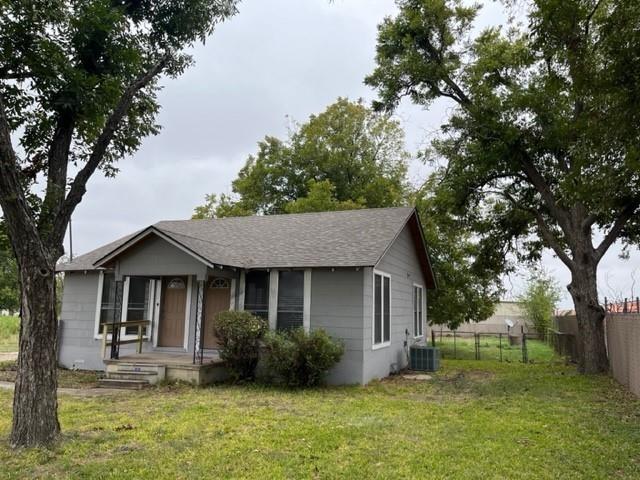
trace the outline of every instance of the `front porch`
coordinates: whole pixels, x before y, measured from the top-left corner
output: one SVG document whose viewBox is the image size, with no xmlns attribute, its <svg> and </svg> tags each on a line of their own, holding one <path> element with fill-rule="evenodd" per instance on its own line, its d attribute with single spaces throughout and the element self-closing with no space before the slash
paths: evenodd
<svg viewBox="0 0 640 480">
<path fill-rule="evenodd" d="M 217 354 L 209 353 L 202 356 L 201 361 L 194 363 L 192 354 L 161 352 L 157 351 L 123 355 L 116 359 L 104 359 L 106 370 L 106 378 L 100 382 L 101 386 L 138 389 L 165 381 L 179 381 L 199 385 L 203 385 L 223 381 L 227 378 L 227 372 L 224 363 Z"/>
</svg>

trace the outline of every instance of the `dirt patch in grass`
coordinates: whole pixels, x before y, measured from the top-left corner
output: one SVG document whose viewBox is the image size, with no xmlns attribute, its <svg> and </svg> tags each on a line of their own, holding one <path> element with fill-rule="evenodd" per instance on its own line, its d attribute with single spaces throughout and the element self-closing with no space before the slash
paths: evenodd
<svg viewBox="0 0 640 480">
<path fill-rule="evenodd" d="M 58 386 L 61 388 L 96 388 L 99 379 L 102 372 L 84 371 L 76 371 L 60 368 L 58 371 Z M 9 382 L 15 382 L 16 376 L 16 366 L 15 362 L 0 362 L 0 381 Z"/>
</svg>

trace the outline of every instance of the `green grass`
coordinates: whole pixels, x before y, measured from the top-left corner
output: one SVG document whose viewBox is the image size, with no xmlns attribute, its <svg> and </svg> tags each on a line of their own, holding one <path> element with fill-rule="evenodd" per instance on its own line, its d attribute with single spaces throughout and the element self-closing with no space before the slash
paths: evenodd
<svg viewBox="0 0 640 480">
<path fill-rule="evenodd" d="M 7 352 L 14 352 L 18 350 L 19 323 L 20 321 L 19 317 L 15 316 L 0 316 L 0 353 Z"/>
<path fill-rule="evenodd" d="M 485 335 L 480 335 L 480 360 L 500 360 L 501 357 L 503 362 L 523 362 L 522 345 L 510 346 L 507 336 L 503 335 L 501 343 L 499 336 Z M 475 359 L 475 341 L 473 337 L 464 337 L 456 336 L 455 341 L 453 336 L 442 336 L 436 335 L 436 346 L 440 348 L 442 358 L 469 360 Z M 533 363 L 542 362 L 549 362 L 557 359 L 552 349 L 549 348 L 547 344 L 540 340 L 528 339 L 527 346 L 528 360 Z"/>
<path fill-rule="evenodd" d="M 306 478 L 565 479 L 640 478 L 640 402 L 607 376 L 584 377 L 560 363 L 532 364 L 444 360 L 442 370 L 426 383 L 394 378 L 366 386 L 293 391 L 257 386 L 216 386 L 208 388 L 170 387 L 111 397 L 88 398 L 60 397 L 60 417 L 64 435 L 55 450 L 12 451 L 6 444 L 11 419 L 11 393 L 0 390 L 0 478 L 134 478 L 138 479 L 235 478 Z"/>
</svg>

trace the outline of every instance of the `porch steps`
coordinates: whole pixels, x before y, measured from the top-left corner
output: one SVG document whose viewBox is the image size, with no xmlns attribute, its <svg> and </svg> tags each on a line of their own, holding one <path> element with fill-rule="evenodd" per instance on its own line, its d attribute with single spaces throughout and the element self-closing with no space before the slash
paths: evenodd
<svg viewBox="0 0 640 480">
<path fill-rule="evenodd" d="M 116 363 L 110 362 L 105 362 L 107 365 L 105 378 L 99 381 L 99 386 L 107 388 L 131 389 L 136 390 L 156 384 L 160 381 L 164 380 L 166 375 L 166 366 L 161 364 L 120 362 Z"/>
<path fill-rule="evenodd" d="M 103 388 L 119 389 L 136 390 L 140 390 L 151 385 L 147 380 L 137 379 L 138 380 L 128 379 L 104 378 L 99 380 L 98 387 Z"/>
</svg>

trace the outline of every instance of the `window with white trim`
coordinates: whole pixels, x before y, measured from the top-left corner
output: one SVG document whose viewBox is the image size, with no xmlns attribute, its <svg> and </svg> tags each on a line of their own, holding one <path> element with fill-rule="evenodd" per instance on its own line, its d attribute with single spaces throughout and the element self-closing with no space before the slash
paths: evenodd
<svg viewBox="0 0 640 480">
<path fill-rule="evenodd" d="M 300 270 L 291 271 L 283 270 L 279 271 L 278 288 L 277 313 L 277 323 L 276 328 L 279 330 L 284 330 L 303 327 L 304 303 L 304 271 Z"/>
<path fill-rule="evenodd" d="M 124 321 L 140 321 L 144 320 L 148 321 L 152 320 L 152 303 L 151 295 L 152 287 L 150 279 L 138 277 L 129 277 L 129 287 L 127 293 L 127 311 Z M 125 335 L 138 335 L 138 326 L 125 327 Z M 145 337 L 148 335 L 146 325 L 142 330 Z"/>
<path fill-rule="evenodd" d="M 390 275 L 380 272 L 374 272 L 374 281 L 373 302 L 374 306 L 373 319 L 373 347 L 384 346 L 390 344 L 390 318 L 391 304 L 390 281 Z"/>
<path fill-rule="evenodd" d="M 269 307 L 269 272 L 265 270 L 254 270 L 246 273 L 245 280 L 245 293 L 244 310 L 264 319 L 268 321 Z"/>
<path fill-rule="evenodd" d="M 414 284 L 413 289 L 413 311 L 414 333 L 414 337 L 423 337 L 424 319 L 423 314 L 424 294 L 424 290 L 422 286 Z"/>
<path fill-rule="evenodd" d="M 121 312 L 121 317 L 115 321 L 129 321 L 146 320 L 151 321 L 153 316 L 153 297 L 154 293 L 153 280 L 139 277 L 126 277 L 123 282 L 123 304 L 127 308 Z M 114 272 L 101 272 L 101 281 L 99 281 L 98 302 L 98 310 L 96 326 L 96 336 L 100 337 L 102 333 L 102 323 L 113 323 L 116 310 L 115 300 L 116 294 L 116 284 Z M 137 336 L 138 326 L 122 327 L 120 337 L 128 337 Z M 148 338 L 149 332 L 148 327 L 144 326 L 143 331 L 143 336 Z"/>
</svg>

